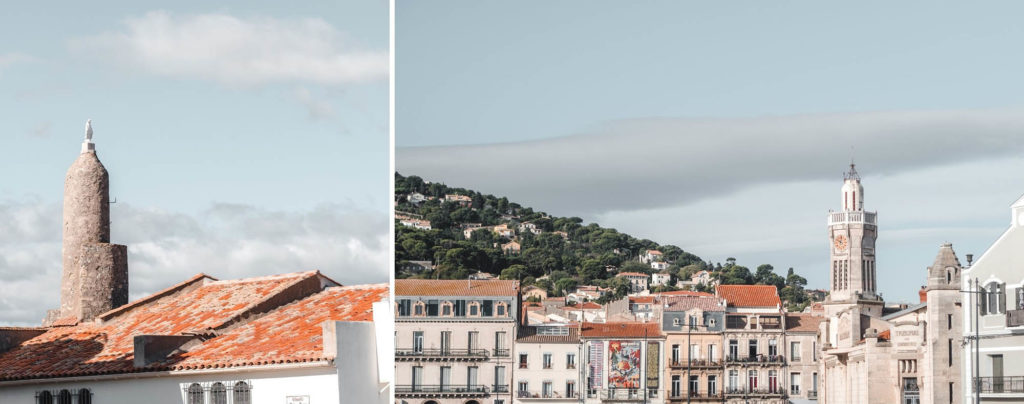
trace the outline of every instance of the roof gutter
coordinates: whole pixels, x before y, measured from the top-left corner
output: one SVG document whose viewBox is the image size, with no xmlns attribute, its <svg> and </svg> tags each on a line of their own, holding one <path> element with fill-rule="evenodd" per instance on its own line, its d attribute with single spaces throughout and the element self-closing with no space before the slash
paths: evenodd
<svg viewBox="0 0 1024 404">
<path fill-rule="evenodd" d="M 0 381 L 0 387 L 55 383 L 61 383 L 91 381 L 107 381 L 137 379 L 172 376 L 200 375 L 230 373 L 253 371 L 267 371 L 327 367 L 333 367 L 333 360 L 320 360 L 316 361 L 287 364 L 264 365 L 182 370 L 158 371 L 127 373 L 119 373 L 104 375 L 73 376 L 69 377 L 28 379 L 5 381 Z"/>
</svg>

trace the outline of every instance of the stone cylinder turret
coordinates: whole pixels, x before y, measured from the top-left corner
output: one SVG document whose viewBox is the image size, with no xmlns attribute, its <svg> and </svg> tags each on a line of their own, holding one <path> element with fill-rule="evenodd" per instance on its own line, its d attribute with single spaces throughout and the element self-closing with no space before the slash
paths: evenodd
<svg viewBox="0 0 1024 404">
<path fill-rule="evenodd" d="M 110 206 L 108 173 L 98 158 L 91 137 L 91 126 L 87 126 L 87 139 L 83 143 L 82 152 L 68 170 L 65 181 L 63 209 L 63 233 L 62 260 L 63 268 L 60 309 L 46 321 L 51 321 L 57 318 L 74 317 L 79 320 L 89 319 L 128 302 L 126 246 L 110 244 Z"/>
</svg>

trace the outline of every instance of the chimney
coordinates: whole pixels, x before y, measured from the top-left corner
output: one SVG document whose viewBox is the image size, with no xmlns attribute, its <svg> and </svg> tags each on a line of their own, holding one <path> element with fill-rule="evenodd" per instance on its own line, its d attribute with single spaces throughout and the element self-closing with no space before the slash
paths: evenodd
<svg viewBox="0 0 1024 404">
<path fill-rule="evenodd" d="M 919 291 L 919 298 L 921 303 L 923 303 L 927 302 L 927 294 L 926 290 L 924 286 L 923 285 Z"/>
</svg>

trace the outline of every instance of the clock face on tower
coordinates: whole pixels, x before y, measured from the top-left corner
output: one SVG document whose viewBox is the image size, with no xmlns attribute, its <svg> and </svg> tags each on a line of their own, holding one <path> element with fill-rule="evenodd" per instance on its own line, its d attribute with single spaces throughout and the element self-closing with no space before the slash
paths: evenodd
<svg viewBox="0 0 1024 404">
<path fill-rule="evenodd" d="M 843 235 L 839 235 L 834 238 L 834 246 L 837 251 L 841 252 L 845 251 L 848 247 L 848 239 Z"/>
</svg>

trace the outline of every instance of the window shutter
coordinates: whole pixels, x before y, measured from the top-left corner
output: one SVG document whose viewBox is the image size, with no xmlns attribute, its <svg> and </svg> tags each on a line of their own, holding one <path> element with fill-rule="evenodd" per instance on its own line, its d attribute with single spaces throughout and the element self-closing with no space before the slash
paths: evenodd
<svg viewBox="0 0 1024 404">
<path fill-rule="evenodd" d="M 999 313 L 1006 314 L 1006 294 L 1005 283 L 1003 283 L 998 285 L 998 291 L 999 295 L 997 296 L 999 304 Z"/>
<path fill-rule="evenodd" d="M 977 294 L 980 304 L 980 315 L 988 315 L 988 294 L 987 289 L 979 285 L 977 288 L 979 293 Z"/>
</svg>

